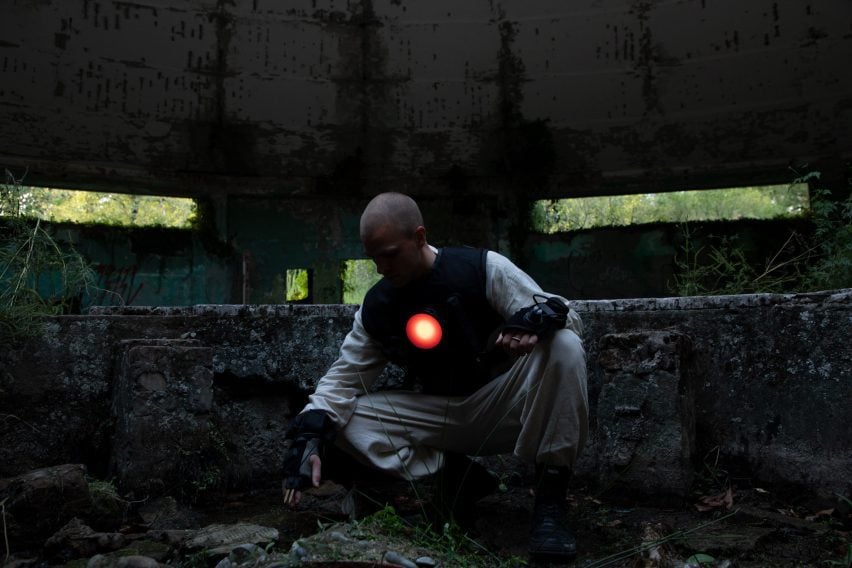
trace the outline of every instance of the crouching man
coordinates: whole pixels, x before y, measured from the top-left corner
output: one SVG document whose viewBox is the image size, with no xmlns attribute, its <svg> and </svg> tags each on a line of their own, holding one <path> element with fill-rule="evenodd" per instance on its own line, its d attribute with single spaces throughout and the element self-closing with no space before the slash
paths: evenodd
<svg viewBox="0 0 852 568">
<path fill-rule="evenodd" d="M 360 219 L 360 239 L 383 278 L 368 292 L 341 347 L 340 356 L 320 380 L 306 407 L 291 423 L 287 436 L 292 441 L 285 462 L 285 501 L 292 506 L 299 502 L 303 488 L 319 485 L 322 474 L 321 445 L 333 439 L 335 444 L 364 464 L 410 481 L 441 471 L 459 485 L 458 512 L 496 486 L 481 482 L 483 468 L 465 456 L 510 453 L 536 465 L 535 500 L 528 553 L 536 560 L 565 561 L 576 556 L 576 538 L 567 524 L 566 491 L 571 469 L 586 440 L 588 409 L 585 353 L 581 342 L 582 322 L 564 299 L 545 292 L 526 274 L 497 252 L 458 247 L 436 248 L 428 244 L 423 220 L 416 202 L 401 193 L 383 193 L 369 202 Z M 415 390 L 371 392 L 369 388 L 388 362 L 398 363 L 421 388 Z"/>
</svg>

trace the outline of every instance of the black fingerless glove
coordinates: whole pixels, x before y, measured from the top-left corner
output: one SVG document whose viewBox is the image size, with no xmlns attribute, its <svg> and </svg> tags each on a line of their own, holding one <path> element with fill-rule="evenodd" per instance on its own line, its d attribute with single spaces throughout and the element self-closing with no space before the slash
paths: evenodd
<svg viewBox="0 0 852 568">
<path fill-rule="evenodd" d="M 334 423 L 325 411 L 319 410 L 308 410 L 295 417 L 291 422 L 285 435 L 289 445 L 283 464 L 284 478 L 284 488 L 301 490 L 312 485 L 311 478 L 312 471 L 308 459 L 311 455 L 320 453 L 323 442 L 332 441 L 335 433 Z"/>
<path fill-rule="evenodd" d="M 541 339 L 545 339 L 557 330 L 565 327 L 569 310 L 568 306 L 559 298 L 551 297 L 543 301 L 521 309 L 509 318 L 504 327 L 504 332 L 518 332 L 535 334 Z"/>
</svg>

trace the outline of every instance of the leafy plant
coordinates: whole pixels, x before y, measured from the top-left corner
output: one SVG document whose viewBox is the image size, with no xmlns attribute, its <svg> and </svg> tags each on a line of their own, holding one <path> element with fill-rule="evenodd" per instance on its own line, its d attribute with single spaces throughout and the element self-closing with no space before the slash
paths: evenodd
<svg viewBox="0 0 852 568">
<path fill-rule="evenodd" d="M 685 562 L 690 566 L 712 566 L 716 564 L 716 559 L 709 555 L 701 553 L 697 553 L 689 557 Z"/>
<path fill-rule="evenodd" d="M 439 532 L 426 523 L 415 526 L 399 516 L 393 507 L 387 506 L 372 515 L 362 520 L 361 525 L 373 531 L 377 531 L 389 536 L 405 538 L 420 547 L 433 551 L 443 559 L 445 565 L 466 568 L 488 567 L 493 568 L 526 566 L 524 559 L 516 558 L 502 559 L 468 536 L 456 524 L 446 523 Z"/>
<path fill-rule="evenodd" d="M 852 567 L 852 544 L 849 544 L 846 553 L 844 557 L 839 560 L 827 560 L 823 561 L 823 564 L 830 566 L 845 568 L 849 568 Z"/>
<path fill-rule="evenodd" d="M 852 191 L 843 202 L 832 200 L 827 190 L 815 190 L 812 208 L 815 227 L 816 255 L 813 263 L 809 267 L 803 279 L 806 289 L 832 289 L 852 286 Z"/>
<path fill-rule="evenodd" d="M 709 236 L 704 239 L 706 244 L 698 247 L 692 227 L 686 223 L 681 228 L 682 245 L 675 259 L 677 270 L 673 290 L 680 295 L 701 295 L 828 290 L 852 286 L 852 192 L 842 201 L 835 200 L 827 190 L 816 189 L 811 192 L 811 205 L 808 217 L 812 230 L 805 233 L 793 230 L 775 252 L 761 261 L 751 258 L 748 250 L 737 236 Z M 820 172 L 811 172 L 794 180 L 793 185 L 818 181 Z"/>
<path fill-rule="evenodd" d="M 27 213 L 32 206 L 18 179 L 6 169 L 4 183 L 0 184 L 0 234 L 3 238 L 0 247 L 0 339 L 10 341 L 37 335 L 41 329 L 40 316 L 68 313 L 78 309 L 83 294 L 94 282 L 95 274 L 85 259 L 69 245 L 58 243 L 42 224 L 40 219 L 27 218 Z"/>
</svg>

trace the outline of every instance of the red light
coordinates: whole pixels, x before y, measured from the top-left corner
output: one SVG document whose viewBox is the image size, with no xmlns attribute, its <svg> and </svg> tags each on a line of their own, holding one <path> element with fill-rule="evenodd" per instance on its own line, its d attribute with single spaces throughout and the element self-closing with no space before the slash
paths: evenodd
<svg viewBox="0 0 852 568">
<path fill-rule="evenodd" d="M 412 316 L 408 321 L 406 325 L 406 334 L 412 344 L 421 349 L 430 349 L 436 347 L 440 342 L 442 338 L 442 329 L 440 324 L 437 319 L 430 315 L 425 313 L 420 313 Z"/>
</svg>

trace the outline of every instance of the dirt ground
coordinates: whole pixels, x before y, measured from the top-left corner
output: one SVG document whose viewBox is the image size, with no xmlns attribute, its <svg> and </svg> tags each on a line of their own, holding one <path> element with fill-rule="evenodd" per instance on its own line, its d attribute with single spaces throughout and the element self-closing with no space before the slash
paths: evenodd
<svg viewBox="0 0 852 568">
<path fill-rule="evenodd" d="M 584 486 L 575 486 L 569 498 L 571 523 L 578 535 L 578 556 L 573 566 L 591 567 L 684 566 L 690 558 L 694 566 L 743 567 L 852 566 L 852 544 L 849 502 L 842 498 L 834 505 L 794 493 L 782 494 L 758 487 L 729 486 L 720 491 L 696 492 L 693 499 L 678 506 L 661 506 L 633 503 L 623 497 L 617 500 L 594 495 Z M 286 551 L 296 539 L 317 533 L 326 524 L 348 520 L 339 509 L 348 491 L 332 482 L 304 497 L 303 503 L 295 510 L 283 507 L 277 488 L 268 487 L 253 494 L 232 495 L 222 504 L 204 510 L 207 522 L 252 522 L 277 528 L 280 533 L 278 547 Z M 479 502 L 477 521 L 467 530 L 468 548 L 482 547 L 482 566 L 521 565 L 526 557 L 526 544 L 532 499 L 529 487 L 520 482 L 505 484 L 500 491 Z M 363 515 L 371 511 L 370 498 L 392 504 L 404 522 L 417 523 L 428 488 L 400 482 L 369 492 L 371 496 L 357 514 Z"/>
</svg>

